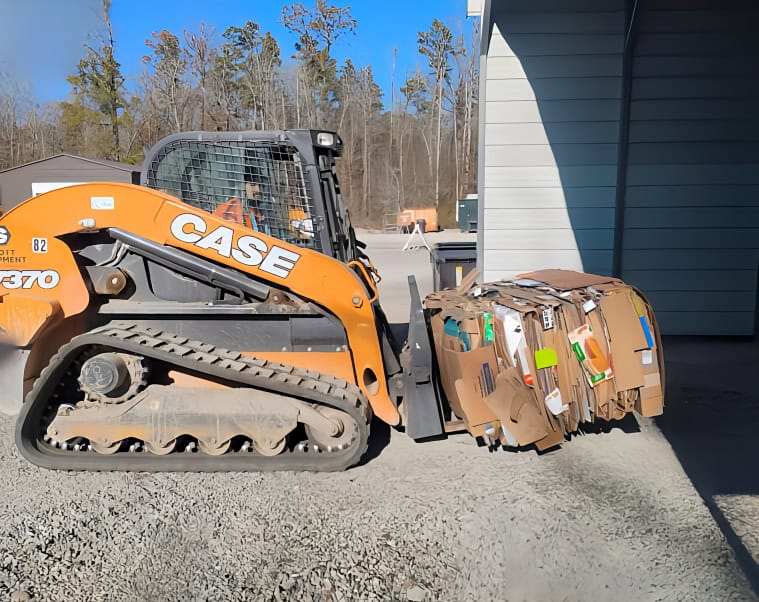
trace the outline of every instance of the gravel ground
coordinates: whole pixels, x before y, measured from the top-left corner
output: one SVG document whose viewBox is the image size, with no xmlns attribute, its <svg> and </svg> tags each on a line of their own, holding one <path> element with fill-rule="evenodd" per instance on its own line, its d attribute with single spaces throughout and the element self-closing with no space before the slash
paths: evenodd
<svg viewBox="0 0 759 602">
<path fill-rule="evenodd" d="M 719 530 L 657 430 L 646 425 L 640 433 L 613 432 L 581 437 L 558 452 L 539 457 L 533 453 L 489 453 L 465 436 L 418 445 L 395 432 L 381 454 L 364 465 L 342 474 L 91 474 L 50 472 L 25 464 L 10 445 L 12 420 L 0 422 L 0 470 L 7 490 L 0 501 L 0 592 L 27 591 L 39 600 L 569 600 L 748 600 L 752 596 Z"/>
<path fill-rule="evenodd" d="M 614 430 L 580 436 L 559 451 L 539 456 L 532 452 L 489 452 L 464 434 L 419 445 L 377 423 L 367 463 L 340 474 L 186 474 L 68 473 L 39 470 L 20 459 L 12 444 L 13 419 L 0 416 L 0 599 L 22 590 L 37 600 L 318 600 L 324 602 L 346 600 L 755 600 L 725 538 L 667 442 L 653 422 L 628 420 Z M 382 287 L 399 287 L 406 274 L 390 274 L 388 266 L 403 265 L 407 269 L 430 270 L 426 254 L 397 255 L 385 237 L 369 237 L 377 264 L 387 277 Z"/>
<path fill-rule="evenodd" d="M 730 523 L 736 534 L 740 539 L 755 563 L 759 563 L 759 496 L 753 495 L 723 495 L 715 497 L 715 502 Z"/>
</svg>

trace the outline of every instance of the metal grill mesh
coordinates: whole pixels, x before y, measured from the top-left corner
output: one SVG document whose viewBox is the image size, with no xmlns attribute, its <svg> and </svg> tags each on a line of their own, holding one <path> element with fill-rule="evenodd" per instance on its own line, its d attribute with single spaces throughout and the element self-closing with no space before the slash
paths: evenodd
<svg viewBox="0 0 759 602">
<path fill-rule="evenodd" d="M 151 162 L 148 172 L 148 186 L 166 192 L 193 206 L 291 243 L 320 250 L 319 238 L 314 235 L 313 204 L 306 187 L 300 157 L 296 149 L 288 144 L 266 141 L 209 141 L 179 140 L 170 143 L 158 152 Z"/>
</svg>

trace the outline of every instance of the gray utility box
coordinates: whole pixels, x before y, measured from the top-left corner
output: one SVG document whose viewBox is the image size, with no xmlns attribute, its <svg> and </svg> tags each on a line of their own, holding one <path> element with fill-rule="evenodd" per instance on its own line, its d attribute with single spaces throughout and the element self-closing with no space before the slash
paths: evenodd
<svg viewBox="0 0 759 602">
<path fill-rule="evenodd" d="M 470 196 L 468 198 L 457 200 L 456 211 L 457 224 L 461 232 L 476 232 L 478 224 L 478 198 Z"/>
<path fill-rule="evenodd" d="M 433 267 L 433 283 L 434 291 L 455 288 L 460 284 L 464 276 L 476 267 L 476 242 L 452 242 L 435 244 L 431 252 L 430 257 Z"/>
</svg>

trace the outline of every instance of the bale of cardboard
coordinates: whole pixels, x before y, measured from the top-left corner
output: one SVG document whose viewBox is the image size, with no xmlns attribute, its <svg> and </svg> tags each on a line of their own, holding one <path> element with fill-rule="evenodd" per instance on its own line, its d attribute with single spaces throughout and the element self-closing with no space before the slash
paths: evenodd
<svg viewBox="0 0 759 602">
<path fill-rule="evenodd" d="M 544 270 L 520 275 L 516 279 L 475 286 L 471 278 L 456 289 L 436 292 L 426 297 L 425 304 L 430 320 L 442 386 L 451 410 L 473 435 L 506 447 L 536 446 L 540 451 L 561 444 L 584 423 L 620 419 L 633 410 L 646 418 L 663 413 L 664 368 L 660 334 L 652 307 L 640 291 L 616 278 L 564 270 Z"/>
</svg>

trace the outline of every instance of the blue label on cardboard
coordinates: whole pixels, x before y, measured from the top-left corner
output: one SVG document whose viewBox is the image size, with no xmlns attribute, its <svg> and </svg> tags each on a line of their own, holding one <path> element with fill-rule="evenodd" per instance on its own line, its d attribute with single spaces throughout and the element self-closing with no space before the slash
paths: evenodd
<svg viewBox="0 0 759 602">
<path fill-rule="evenodd" d="M 645 316 L 640 316 L 639 318 L 648 344 L 650 349 L 654 347 L 654 342 L 647 320 Z"/>
</svg>

